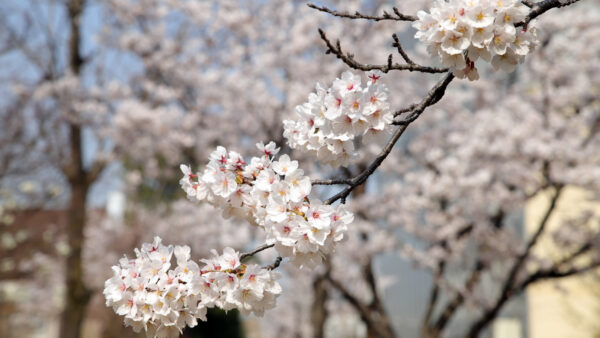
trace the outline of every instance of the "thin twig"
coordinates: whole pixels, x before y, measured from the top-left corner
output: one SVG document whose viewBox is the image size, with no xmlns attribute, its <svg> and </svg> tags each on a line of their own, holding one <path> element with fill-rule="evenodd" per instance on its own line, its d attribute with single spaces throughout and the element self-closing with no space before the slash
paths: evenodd
<svg viewBox="0 0 600 338">
<path fill-rule="evenodd" d="M 421 333 L 421 337 L 427 337 L 427 335 L 430 331 L 429 323 L 432 317 L 433 313 L 437 306 L 440 293 L 440 284 L 438 281 L 442 279 L 444 274 L 446 265 L 445 261 L 441 261 L 438 263 L 438 267 L 434 273 L 433 282 L 433 286 L 429 298 L 426 311 L 422 322 Z"/>
<path fill-rule="evenodd" d="M 309 2 L 308 7 L 339 17 L 351 19 L 363 19 L 375 21 L 391 20 L 400 21 L 416 21 L 417 17 L 410 15 L 405 15 L 401 13 L 395 6 L 393 9 L 394 15 L 388 13 L 384 10 L 383 15 L 379 16 L 364 15 L 357 11 L 353 14 L 346 12 L 342 12 L 330 9 L 325 6 L 320 7 Z"/>
<path fill-rule="evenodd" d="M 542 280 L 563 278 L 576 275 L 581 275 L 596 269 L 600 267 L 600 261 L 596 260 L 584 266 L 572 266 L 571 268 L 564 270 L 560 270 L 556 267 L 540 270 L 530 275 L 529 277 L 516 287 L 511 290 L 510 295 L 513 296 L 522 292 L 531 284 Z M 510 297 L 506 298 L 502 298 L 502 302 L 497 304 L 492 308 L 485 312 L 483 316 L 474 324 L 464 338 L 474 338 L 478 337 L 480 332 L 497 316 L 497 313 L 510 298 Z"/>
<path fill-rule="evenodd" d="M 512 267 L 503 285 L 499 296 L 492 307 L 486 310 L 481 318 L 474 323 L 469 330 L 466 337 L 477 337 L 481 331 L 486 327 L 493 318 L 495 318 L 504 305 L 513 295 L 522 290 L 526 286 L 522 283 L 519 287 L 514 285 L 518 274 L 530 253 L 533 248 L 544 231 L 549 220 L 556 208 L 557 202 L 561 194 L 562 186 L 555 186 L 556 190 L 544 215 L 537 230 L 529 240 L 525 249 L 517 258 Z M 529 280 L 534 275 L 530 275 Z M 546 279 L 551 277 L 542 277 Z"/>
<path fill-rule="evenodd" d="M 344 53 L 341 47 L 339 40 L 336 41 L 335 45 L 331 42 L 322 29 L 318 29 L 319 33 L 322 39 L 328 47 L 327 53 L 331 53 L 341 60 L 347 65 L 353 69 L 365 71 L 378 70 L 384 73 L 394 70 L 402 71 L 405 70 L 412 72 L 414 71 L 426 73 L 444 73 L 449 70 L 446 68 L 423 66 L 415 64 L 403 64 L 393 63 L 391 53 L 385 65 L 369 64 L 364 64 L 354 60 L 354 54 Z"/>
<path fill-rule="evenodd" d="M 395 33 L 392 35 L 394 42 L 392 46 L 397 48 L 398 52 L 406 62 L 408 64 L 412 65 L 416 65 L 416 63 L 410 59 L 410 58 L 403 49 L 399 40 L 398 36 Z"/>
<path fill-rule="evenodd" d="M 260 252 L 270 248 L 274 247 L 274 244 L 264 244 L 249 252 L 243 253 L 240 256 L 240 261 L 244 260 L 246 258 L 254 255 Z"/>
<path fill-rule="evenodd" d="M 387 330 L 379 324 L 375 317 L 375 313 L 365 305 L 356 297 L 341 283 L 335 279 L 330 276 L 332 275 L 328 274 L 325 277 L 328 282 L 341 293 L 344 298 L 355 308 L 363 320 L 367 325 L 371 329 L 376 332 L 378 337 L 391 337 L 392 332 L 387 332 Z"/>
<path fill-rule="evenodd" d="M 275 260 L 273 264 L 263 267 L 268 270 L 273 270 L 280 266 L 281 263 L 283 258 L 280 256 L 278 256 Z"/>
<path fill-rule="evenodd" d="M 533 3 L 533 6 L 528 6 L 532 8 L 532 9 L 524 20 L 524 21 L 516 24 L 517 27 L 522 26 L 527 27 L 528 23 L 535 18 L 549 10 L 555 8 L 559 8 L 571 5 L 579 1 L 580 0 L 571 0 L 562 2 L 559 0 L 544 0 L 544 1 Z M 528 3 L 532 4 L 531 2 Z"/>
<path fill-rule="evenodd" d="M 411 105 L 405 108 L 400 109 L 394 112 L 394 117 L 395 117 L 408 112 L 412 112 L 418 105 L 418 103 L 414 103 L 416 104 L 411 104 Z"/>
<path fill-rule="evenodd" d="M 457 309 L 462 305 L 465 300 L 465 294 L 462 292 L 458 292 L 453 299 L 448 302 L 431 329 L 435 332 L 441 332 L 446 326 L 450 320 L 455 314 Z M 484 271 L 485 265 L 482 260 L 478 259 L 471 273 L 470 277 L 466 280 L 464 290 L 471 293 L 479 281 L 483 271 Z"/>
<path fill-rule="evenodd" d="M 555 210 L 557 203 L 562 191 L 562 186 L 556 186 L 554 195 L 552 197 L 550 204 L 543 217 L 537 230 L 529 240 L 524 251 L 518 256 L 513 266 L 505 283 L 503 288 L 503 292 L 507 292 L 513 285 L 518 273 L 525 262 L 531 251 L 544 231 L 551 216 Z"/>
</svg>

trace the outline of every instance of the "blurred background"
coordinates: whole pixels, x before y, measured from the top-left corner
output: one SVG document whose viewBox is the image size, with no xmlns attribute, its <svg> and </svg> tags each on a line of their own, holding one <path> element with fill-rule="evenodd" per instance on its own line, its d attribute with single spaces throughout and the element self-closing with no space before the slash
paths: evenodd
<svg viewBox="0 0 600 338">
<path fill-rule="evenodd" d="M 250 157 L 256 155 L 255 142 L 275 141 L 313 178 L 350 177 L 364 170 L 381 148 L 372 145 L 361 149 L 360 161 L 344 169 L 325 167 L 284 145 L 282 120 L 294 118 L 294 107 L 306 101 L 318 81 L 328 85 L 348 67 L 326 51 L 316 29 L 321 28 L 361 62 L 386 64 L 389 53 L 400 63 L 391 35 L 395 33 L 414 60 L 427 65 L 437 63 L 413 37 L 415 30 L 407 22 L 340 19 L 306 7 L 306 1 L 244 0 L 3 0 L 0 4 L 0 337 L 139 337 L 104 302 L 102 288 L 118 259 L 158 234 L 168 244 L 189 245 L 196 260 L 229 245 L 243 252 L 264 243 L 261 231 L 240 220 L 224 218 L 212 205 L 187 200 L 179 185 L 181 162 L 200 170 L 217 144 Z M 460 337 L 475 336 L 499 338 L 600 337 L 599 223 L 600 211 L 600 1 L 584 0 L 575 5 L 549 11 L 536 21 L 541 44 L 512 74 L 496 73 L 482 65 L 478 82 L 455 81 L 444 98 L 412 126 L 375 176 L 347 201 L 357 216 L 346 241 L 324 266 L 312 272 L 281 264 L 283 293 L 276 308 L 260 318 L 213 310 L 207 322 L 183 332 L 183 337 Z M 381 79 L 389 87 L 392 110 L 418 102 L 440 76 L 431 74 L 389 73 Z M 381 13 L 395 6 L 408 15 L 429 7 L 430 1 L 315 1 L 348 12 Z M 340 187 L 313 188 L 324 199 Z M 265 251 L 255 260 L 271 263 L 276 253 Z"/>
</svg>

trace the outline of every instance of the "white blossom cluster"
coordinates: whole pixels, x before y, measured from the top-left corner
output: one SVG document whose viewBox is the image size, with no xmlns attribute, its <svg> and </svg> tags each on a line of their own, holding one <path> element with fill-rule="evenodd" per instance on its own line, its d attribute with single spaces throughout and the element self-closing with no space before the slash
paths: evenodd
<svg viewBox="0 0 600 338">
<path fill-rule="evenodd" d="M 213 258 L 202 260 L 206 265 L 201 269 L 190 257 L 190 248 L 186 246 L 164 246 L 156 236 L 153 243 L 143 243 L 141 250 L 135 249 L 136 259 L 121 258 L 119 266 L 112 266 L 113 276 L 105 282 L 104 294 L 107 306 L 112 306 L 117 314 L 125 317 L 125 324 L 138 332 L 144 329 L 148 337 L 179 337 L 183 328 L 197 326 L 197 319 L 206 321 L 207 308 L 216 306 L 225 310 L 238 309 L 241 313 L 248 314 L 252 312 L 259 316 L 263 315 L 264 311 L 275 307 L 276 299 L 281 292 L 281 287 L 276 280 L 280 278 L 280 274 L 266 269 L 254 264 L 241 264 L 239 254 L 230 248 L 225 248 L 222 255 L 213 250 Z M 176 267 L 171 270 L 171 263 L 173 254 L 176 260 Z"/>
<path fill-rule="evenodd" d="M 282 257 L 289 257 L 292 263 L 300 267 L 314 267 L 321 263 L 323 255 L 332 252 L 336 243 L 342 240 L 348 224 L 353 221 L 353 214 L 342 205 L 334 207 L 322 204 L 318 199 L 308 199 L 312 187 L 310 178 L 304 175 L 303 170 L 299 169 L 297 161 L 292 161 L 288 155 L 282 155 L 276 162 L 273 157 L 280 149 L 271 141 L 267 146 L 259 142 L 257 146 L 264 156 L 251 158 L 249 163 L 245 162 L 241 155 L 233 151 L 228 152 L 224 147 L 220 146 L 210 155 L 210 160 L 203 173 L 193 173 L 188 166 L 182 165 L 181 169 L 184 175 L 179 182 L 190 198 L 205 200 L 224 210 L 225 216 L 234 216 L 247 219 L 265 230 L 268 243 L 275 244 L 275 248 Z"/>
<path fill-rule="evenodd" d="M 298 149 L 316 156 L 321 162 L 329 164 L 334 167 L 348 165 L 350 161 L 358 157 L 354 142 L 357 137 L 362 135 L 362 139 L 364 143 L 385 141 L 391 130 L 393 117 L 388 100 L 388 90 L 386 86 L 378 82 L 380 76 L 379 72 L 369 73 L 366 87 L 362 87 L 361 75 L 356 75 L 350 72 L 344 72 L 341 77 L 335 80 L 331 88 L 325 88 L 322 84 L 317 84 L 315 93 L 310 94 L 307 102 L 296 107 L 295 111 L 299 118 L 298 120 L 284 120 L 284 134 L 291 148 Z"/>
<path fill-rule="evenodd" d="M 414 37 L 426 43 L 430 54 L 439 56 L 444 66 L 454 68 L 454 75 L 460 78 L 467 77 L 471 80 L 477 80 L 479 75 L 474 63 L 480 58 L 491 63 L 495 70 L 501 69 L 507 72 L 512 72 L 518 63 L 522 63 L 525 57 L 538 43 L 535 27 L 530 24 L 522 27 L 515 27 L 515 24 L 522 22 L 526 17 L 529 9 L 518 0 L 451 0 L 447 2 L 443 0 L 438 0 L 431 9 L 430 14 L 422 10 L 417 13 L 419 19 L 412 24 L 418 31 Z"/>
</svg>

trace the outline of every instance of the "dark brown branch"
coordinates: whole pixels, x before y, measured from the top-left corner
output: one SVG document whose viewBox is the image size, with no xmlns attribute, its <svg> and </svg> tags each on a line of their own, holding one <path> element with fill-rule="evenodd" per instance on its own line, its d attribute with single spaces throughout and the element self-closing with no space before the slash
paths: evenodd
<svg viewBox="0 0 600 338">
<path fill-rule="evenodd" d="M 106 167 L 108 163 L 105 161 L 101 160 L 97 160 L 92 166 L 87 173 L 87 180 L 90 185 L 96 181 L 102 172 Z"/>
<path fill-rule="evenodd" d="M 519 290 L 523 290 L 530 284 L 542 280 L 549 279 L 562 278 L 585 273 L 600 267 L 600 261 L 595 261 L 585 266 L 579 267 L 572 266 L 572 267 L 568 269 L 560 269 L 556 267 L 550 268 L 545 270 L 541 270 L 533 274 L 523 282 L 519 289 Z"/>
<path fill-rule="evenodd" d="M 347 290 L 341 283 L 334 279 L 330 275 L 326 275 L 326 278 L 333 287 L 337 289 L 348 302 L 357 310 L 363 321 L 367 324 L 368 328 L 372 330 L 377 333 L 377 337 L 381 337 L 394 338 L 393 333 L 387 331 L 373 316 L 373 312 L 358 299 Z"/>
<path fill-rule="evenodd" d="M 349 186 L 335 195 L 325 201 L 325 204 L 331 204 L 340 199 L 344 202 L 346 197 L 357 187 L 363 184 L 375 171 L 381 164 L 389 154 L 400 137 L 403 134 L 407 127 L 407 124 L 397 129 L 388 143 L 373 162 L 369 166 L 365 171 L 351 179 Z"/>
<path fill-rule="evenodd" d="M 357 11 L 353 14 L 346 12 L 342 12 L 330 9 L 325 6 L 320 7 L 309 2 L 308 7 L 339 17 L 351 19 L 362 19 L 376 21 L 390 20 L 399 21 L 416 21 L 417 17 L 410 15 L 403 15 L 395 6 L 393 9 L 394 14 L 393 15 L 385 11 L 383 13 L 381 16 L 377 16 L 365 15 Z"/>
<path fill-rule="evenodd" d="M 596 240 L 598 238 L 596 237 L 592 237 L 589 241 L 584 244 L 578 249 L 571 254 L 561 260 L 554 265 L 559 267 L 562 266 L 571 262 L 578 257 L 587 252 L 591 249 L 593 248 L 592 242 Z"/>
<path fill-rule="evenodd" d="M 546 0 L 535 3 L 528 1 L 529 5 L 527 5 L 532 8 L 532 9 L 524 20 L 524 21 L 516 24 L 515 26 L 524 26 L 526 27 L 529 22 L 547 11 L 554 8 L 559 8 L 571 5 L 579 1 L 580 0 L 572 0 L 561 3 L 559 0 Z"/>
<path fill-rule="evenodd" d="M 388 58 L 388 62 L 384 65 L 370 64 L 364 64 L 354 60 L 354 54 L 344 53 L 341 47 L 339 40 L 334 45 L 328 38 L 323 30 L 319 29 L 320 36 L 327 46 L 328 48 L 327 53 L 332 53 L 350 67 L 357 70 L 367 71 L 378 70 L 386 73 L 392 70 L 396 70 L 401 71 L 405 70 L 413 72 L 414 71 L 426 73 L 444 73 L 448 71 L 448 68 L 443 68 L 424 66 L 413 64 L 403 64 L 393 63 L 391 53 Z"/>
<path fill-rule="evenodd" d="M 456 313 L 460 306 L 464 303 L 465 299 L 464 294 L 459 292 L 450 300 L 442 311 L 438 319 L 433 325 L 429 326 L 429 316 L 423 323 L 423 328 L 430 336 L 438 336 Z M 485 268 L 485 264 L 481 259 L 477 259 L 472 270 L 471 274 L 465 283 L 465 289 L 468 293 L 474 290 Z M 498 213 L 490 217 L 490 220 L 493 226 L 498 229 L 502 227 L 505 214 L 501 209 Z M 457 233 L 455 239 L 459 239 L 471 232 L 474 227 L 473 224 L 469 224 L 458 232 Z M 447 241 L 443 241 L 439 245 L 445 248 L 447 247 Z M 444 262 L 442 261 L 440 265 Z"/>
<path fill-rule="evenodd" d="M 433 332 L 441 332 L 445 327 L 456 312 L 456 311 L 463 303 L 465 299 L 465 295 L 459 291 L 453 299 L 449 301 L 432 328 Z M 485 266 L 481 260 L 477 260 L 471 274 L 467 280 L 465 284 L 465 290 L 470 293 L 475 287 L 478 283 Z"/>
<path fill-rule="evenodd" d="M 416 65 L 416 63 L 410 59 L 410 58 L 403 49 L 399 40 L 399 39 L 395 33 L 392 35 L 394 42 L 392 46 L 397 48 L 398 53 L 399 53 L 406 62 L 408 64 L 412 65 Z"/>
<path fill-rule="evenodd" d="M 419 104 L 411 104 L 411 105 L 405 108 L 400 109 L 394 112 L 394 117 L 398 116 L 405 113 L 413 111 L 418 105 Z"/>
<path fill-rule="evenodd" d="M 313 300 L 311 305 L 310 316 L 311 324 L 313 333 L 312 338 L 325 338 L 325 324 L 329 315 L 329 312 L 326 305 L 329 298 L 329 294 L 327 286 L 327 281 L 325 275 L 329 273 L 328 271 L 323 275 L 319 275 L 314 278 L 312 287 L 313 289 Z M 326 269 L 330 269 L 329 265 Z"/>
<path fill-rule="evenodd" d="M 522 3 L 528 7 L 532 8 L 535 4 L 536 3 L 528 0 L 522 0 Z"/>
<path fill-rule="evenodd" d="M 373 298 L 369 306 L 373 308 L 378 308 L 380 305 L 380 300 L 378 296 L 377 287 L 371 259 L 369 259 L 363 268 L 363 275 L 367 283 L 372 294 Z"/>
<path fill-rule="evenodd" d="M 373 270 L 372 259 L 369 259 L 367 263 L 363 269 L 363 274 L 368 284 L 373 297 L 370 305 L 368 306 L 372 309 L 378 314 L 379 325 L 386 331 L 390 333 L 390 336 L 394 337 L 393 329 L 391 323 L 378 292 L 376 283 L 375 274 Z"/>
<path fill-rule="evenodd" d="M 572 268 L 562 270 L 557 268 L 556 266 L 548 269 L 538 271 L 530 276 L 518 286 L 512 289 L 508 296 L 500 298 L 501 302 L 496 303 L 494 307 L 485 312 L 482 318 L 473 325 L 465 337 L 468 338 L 476 338 L 484 327 L 495 318 L 505 302 L 509 300 L 511 296 L 522 292 L 531 284 L 542 280 L 563 278 L 571 276 L 584 274 L 600 267 L 600 261 L 594 261 L 583 267 L 570 267 Z"/>
<path fill-rule="evenodd" d="M 440 292 L 440 284 L 437 282 L 443 277 L 446 265 L 445 260 L 438 263 L 438 268 L 435 272 L 433 280 L 433 286 L 430 295 L 425 314 L 423 320 L 421 330 L 421 337 L 428 337 L 430 332 L 429 323 L 431 319 L 437 304 Z"/>
<path fill-rule="evenodd" d="M 351 185 L 351 180 L 349 179 L 329 179 L 325 180 L 312 180 L 312 185 Z"/>
<path fill-rule="evenodd" d="M 265 269 L 269 270 L 273 270 L 279 267 L 281 263 L 283 258 L 280 256 L 278 256 L 272 264 L 264 267 Z"/>
<path fill-rule="evenodd" d="M 515 262 L 503 287 L 503 293 L 508 292 L 513 285 L 518 273 L 525 262 L 526 259 L 529 255 L 533 247 L 537 242 L 539 238 L 545 229 L 549 219 L 556 208 L 557 202 L 561 194 L 562 188 L 560 185 L 555 187 L 556 190 L 551 200 L 550 204 L 543 217 L 538 228 L 528 242 L 526 247 L 524 251 L 518 256 Z"/>
<path fill-rule="evenodd" d="M 260 252 L 270 248 L 274 247 L 274 244 L 264 244 L 251 251 L 244 253 L 240 254 L 240 261 L 244 260 L 246 258 L 254 255 Z"/>
<path fill-rule="evenodd" d="M 449 73 L 431 89 L 428 94 L 415 109 L 412 113 L 416 116 L 411 121 L 402 125 L 396 130 L 391 138 L 386 145 L 372 163 L 362 172 L 358 175 L 354 177 L 347 183 L 348 187 L 338 193 L 325 201 L 325 204 L 331 204 L 340 199 L 344 200 L 355 188 L 363 184 L 375 171 L 381 164 L 389 154 L 400 137 L 404 132 L 410 123 L 414 121 L 425 109 L 439 101 L 443 96 L 448 85 L 454 77 L 451 73 Z"/>
<path fill-rule="evenodd" d="M 453 80 L 454 76 L 449 72 L 442 80 L 436 84 L 436 86 L 431 89 L 427 97 L 419 104 L 415 106 L 412 110 L 410 115 L 403 120 L 399 121 L 394 121 L 393 124 L 398 125 L 407 125 L 415 121 L 427 107 L 436 103 L 442 98 L 449 83 Z"/>
</svg>

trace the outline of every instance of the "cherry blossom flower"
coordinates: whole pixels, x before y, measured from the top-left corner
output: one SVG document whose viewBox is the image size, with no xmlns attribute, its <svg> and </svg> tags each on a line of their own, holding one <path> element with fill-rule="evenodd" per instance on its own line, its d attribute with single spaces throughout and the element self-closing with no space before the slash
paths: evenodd
<svg viewBox="0 0 600 338">
<path fill-rule="evenodd" d="M 517 64 L 523 62 L 523 58 L 538 44 L 535 28 L 529 23 L 525 29 L 516 29 L 515 24 L 523 22 L 528 12 L 528 8 L 519 1 L 455 0 L 451 1 L 437 1 L 429 13 L 422 11 L 417 12 L 418 19 L 412 24 L 417 30 L 415 37 L 428 45 L 428 50 L 432 55 L 439 56 L 444 66 L 453 68 L 453 74 L 460 78 L 468 78 L 472 81 L 479 78 L 478 72 L 474 62 L 480 58 L 493 64 L 494 69 L 501 69 L 507 72 L 512 72 Z"/>
<path fill-rule="evenodd" d="M 337 242 L 341 241 L 347 225 L 352 222 L 352 217 L 334 218 L 344 211 L 343 206 L 332 207 L 310 197 L 312 186 L 310 178 L 304 175 L 304 171 L 298 167 L 298 163 L 285 154 L 276 160 L 271 156 L 254 157 L 246 164 L 240 154 L 218 147 L 211 155 L 203 174 L 190 175 L 191 169 L 186 166 L 180 167 L 184 176 L 180 181 L 183 190 L 191 197 L 198 199 L 199 194 L 193 189 L 206 186 L 205 200 L 224 211 L 228 215 L 247 219 L 262 228 L 267 236 L 267 242 L 273 244 L 281 256 L 290 258 L 291 262 L 299 266 L 313 267 L 321 262 L 322 256 L 333 251 Z M 353 77 L 347 76 L 342 82 L 349 94 L 362 90 Z M 334 141 L 330 146 L 339 146 L 341 154 L 350 154 L 354 149 L 351 141 L 344 142 Z M 275 144 L 272 142 L 266 145 L 258 142 L 257 147 L 263 154 L 277 152 Z M 368 117 L 373 120 L 391 121 L 380 116 L 382 110 L 377 110 Z M 378 96 L 380 101 L 385 101 L 384 92 L 375 90 L 369 93 Z M 379 121 L 372 127 L 384 130 Z M 228 262 L 216 262 L 219 267 L 227 266 Z M 233 256 L 232 252 L 225 252 L 223 256 Z M 379 104 L 384 108 L 384 102 L 372 104 Z M 232 264 L 228 269 L 236 269 Z M 176 254 L 185 257 L 183 252 Z M 311 258 L 301 257 L 308 254 Z M 350 90 L 346 88 L 357 85 Z M 333 223 L 339 225 L 334 228 Z"/>
<path fill-rule="evenodd" d="M 178 337 L 184 328 L 197 326 L 197 319 L 205 321 L 207 308 L 217 306 L 226 310 L 237 308 L 244 314 L 254 313 L 259 316 L 263 315 L 264 311 L 274 307 L 281 290 L 277 281 L 280 277 L 279 273 L 268 270 L 254 264 L 241 264 L 239 254 L 231 248 L 225 248 L 221 256 L 214 250 L 212 258 L 202 260 L 204 267 L 200 270 L 197 264 L 190 260 L 190 248 L 186 246 L 164 246 L 160 237 L 155 237 L 154 242 L 143 244 L 141 250 L 135 250 L 136 259 L 122 258 L 118 266 L 113 266 L 113 277 L 105 282 L 104 294 L 107 306 L 111 306 L 118 315 L 123 316 L 125 325 L 130 326 L 137 332 L 145 330 L 147 337 Z M 172 253 L 176 256 L 177 268 L 170 270 Z"/>
<path fill-rule="evenodd" d="M 335 80 L 331 88 L 324 89 L 322 85 L 318 84 L 315 93 L 310 93 L 308 102 L 296 107 L 297 120 L 284 120 L 284 136 L 287 140 L 290 147 L 310 153 L 321 161 L 332 166 L 346 166 L 359 156 L 354 147 L 354 140 L 360 136 L 368 136 L 362 142 L 374 140 L 372 130 L 381 131 L 388 131 L 392 128 L 393 114 L 390 110 L 388 100 L 387 87 L 377 81 L 381 76 L 380 71 L 367 74 L 369 80 L 363 88 L 360 76 L 345 71 L 341 77 Z M 378 135 L 386 135 L 385 132 Z"/>
</svg>

